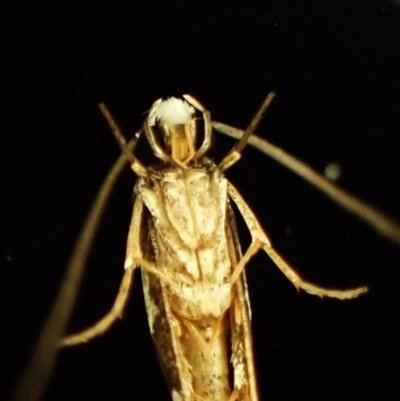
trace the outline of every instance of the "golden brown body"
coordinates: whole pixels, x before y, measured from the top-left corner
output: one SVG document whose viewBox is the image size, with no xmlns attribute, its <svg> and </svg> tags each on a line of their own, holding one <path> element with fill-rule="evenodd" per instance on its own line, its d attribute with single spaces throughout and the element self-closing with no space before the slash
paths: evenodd
<svg viewBox="0 0 400 401">
<path fill-rule="evenodd" d="M 137 186 L 137 192 L 150 212 L 148 223 L 152 245 L 146 256 L 147 261 L 152 259 L 165 278 L 161 280 L 150 272 L 142 269 L 143 285 L 150 328 L 164 373 L 169 385 L 174 401 L 209 400 L 229 401 L 234 388 L 241 399 L 257 400 L 255 393 L 250 399 L 249 378 L 252 382 L 251 388 L 255 388 L 254 369 L 247 366 L 253 365 L 248 307 L 244 296 L 243 277 L 232 286 L 231 277 L 240 256 L 239 245 L 232 226 L 233 215 L 228 206 L 227 182 L 214 164 L 204 159 L 204 166 L 185 170 L 179 167 L 163 171 L 148 184 L 142 179 Z M 229 372 L 233 372 L 233 384 L 229 378 Z"/>
</svg>

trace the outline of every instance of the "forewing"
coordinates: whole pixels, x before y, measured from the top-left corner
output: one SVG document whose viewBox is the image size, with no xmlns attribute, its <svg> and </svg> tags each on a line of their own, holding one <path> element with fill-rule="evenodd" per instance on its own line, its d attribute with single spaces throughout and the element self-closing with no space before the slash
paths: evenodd
<svg viewBox="0 0 400 401">
<path fill-rule="evenodd" d="M 256 381 L 252 341 L 251 322 L 251 312 L 246 279 L 244 270 L 235 284 L 234 295 L 230 310 L 231 332 L 232 360 L 234 376 L 234 388 L 239 391 L 239 400 L 259 401 Z M 228 203 L 227 218 L 227 224 L 226 231 L 231 259 L 236 265 L 241 257 L 241 250 L 235 217 L 232 207 Z"/>
<path fill-rule="evenodd" d="M 147 313 L 151 334 L 155 345 L 162 370 L 174 400 L 189 401 L 186 395 L 190 393 L 189 382 L 190 384 L 189 367 L 184 365 L 184 360 L 179 342 L 179 325 L 171 311 L 167 296 L 165 287 L 155 275 L 142 268 L 142 281 Z M 154 248 L 153 243 L 155 239 L 153 223 L 149 213 L 148 212 L 144 222 L 147 227 L 148 232 L 143 237 L 142 247 L 144 258 L 151 261 L 155 261 Z"/>
</svg>

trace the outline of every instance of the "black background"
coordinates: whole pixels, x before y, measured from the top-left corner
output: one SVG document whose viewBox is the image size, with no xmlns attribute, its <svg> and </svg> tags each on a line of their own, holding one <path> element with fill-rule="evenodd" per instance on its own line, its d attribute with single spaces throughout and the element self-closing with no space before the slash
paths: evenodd
<svg viewBox="0 0 400 401">
<path fill-rule="evenodd" d="M 400 4 L 395 1 L 304 0 L 300 1 L 200 1 L 168 0 L 13 2 L 1 8 L 1 141 L 0 304 L 1 312 L 0 398 L 4 399 L 29 358 L 36 337 L 56 294 L 73 243 L 101 181 L 120 152 L 96 104 L 105 100 L 127 134 L 138 128 L 153 101 L 161 97 L 191 93 L 211 111 L 214 119 L 244 128 L 269 91 L 278 93 L 257 132 L 322 172 L 328 162 L 340 163 L 343 173 L 338 184 L 400 220 L 400 164 L 398 155 L 400 128 Z M 253 334 L 261 400 L 398 400 L 400 384 L 399 319 L 399 275 L 400 249 L 339 208 L 300 179 L 249 147 L 242 160 L 226 174 L 256 213 L 277 249 L 309 280 L 328 286 L 347 287 L 368 284 L 372 291 L 358 300 L 340 302 L 299 294 L 263 254 L 256 257 L 247 268 L 253 312 Z M 62 351 L 45 400 L 170 400 L 150 339 L 138 276 L 125 318 L 105 336 L 84 346 Z M 122 273 L 127 228 L 129 223 L 134 175 L 127 170 L 117 187 L 101 228 L 69 330 L 78 330 L 95 321 L 109 309 L 117 290 Z M 215 145 L 214 157 L 220 159 L 233 142 L 219 136 Z"/>
</svg>

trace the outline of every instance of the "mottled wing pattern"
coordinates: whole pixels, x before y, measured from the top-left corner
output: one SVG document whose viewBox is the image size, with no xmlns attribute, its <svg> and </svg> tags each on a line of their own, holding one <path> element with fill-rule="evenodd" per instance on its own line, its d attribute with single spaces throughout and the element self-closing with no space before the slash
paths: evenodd
<svg viewBox="0 0 400 401">
<path fill-rule="evenodd" d="M 177 339 L 179 333 L 176 332 L 178 326 L 174 324 L 175 320 L 172 314 L 171 309 L 166 294 L 165 286 L 161 282 L 155 275 L 145 269 L 141 269 L 142 277 L 142 282 L 150 330 L 164 376 L 171 391 L 174 401 L 180 400 L 179 395 L 185 392 L 184 390 L 185 384 L 189 382 L 189 376 L 188 367 L 183 365 L 184 358 Z M 142 246 L 143 256 L 146 260 L 155 261 L 155 256 L 154 247 L 156 246 L 153 221 L 149 212 L 145 210 L 145 214 L 142 229 Z M 178 392 L 175 397 L 173 391 Z"/>
<path fill-rule="evenodd" d="M 235 294 L 230 310 L 232 358 L 231 359 L 233 365 L 234 379 L 234 388 L 239 391 L 238 400 L 243 400 L 258 401 L 259 398 L 257 389 L 252 341 L 251 322 L 251 310 L 247 286 L 245 269 L 235 285 L 233 290 Z M 241 248 L 236 223 L 235 215 L 229 202 L 227 208 L 227 223 L 226 227 L 229 251 L 232 259 L 236 265 L 241 257 Z"/>
</svg>

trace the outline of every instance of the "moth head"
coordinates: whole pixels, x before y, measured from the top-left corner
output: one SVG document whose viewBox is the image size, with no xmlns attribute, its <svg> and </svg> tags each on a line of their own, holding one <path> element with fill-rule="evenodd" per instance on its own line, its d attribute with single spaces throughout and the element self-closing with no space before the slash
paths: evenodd
<svg viewBox="0 0 400 401">
<path fill-rule="evenodd" d="M 198 155 L 196 148 L 196 120 L 195 115 L 196 109 L 192 106 L 197 105 L 197 100 L 194 105 L 188 102 L 192 100 L 191 96 L 185 95 L 183 99 L 176 98 L 172 97 L 165 100 L 159 99 L 152 106 L 144 126 L 145 132 L 152 149 L 155 156 L 165 161 L 173 161 L 184 168 L 188 168 L 189 163 Z"/>
</svg>

